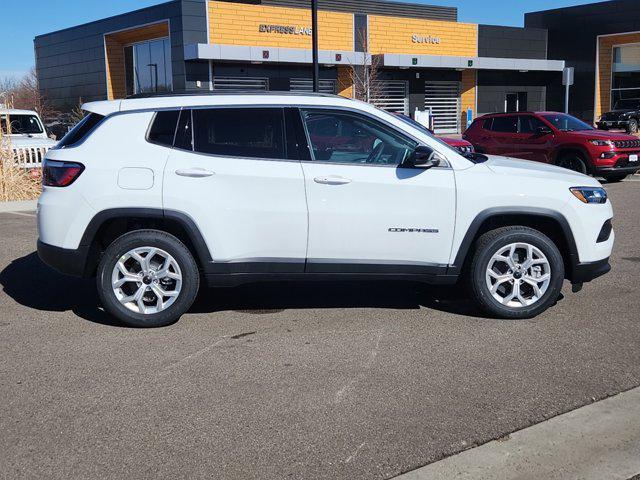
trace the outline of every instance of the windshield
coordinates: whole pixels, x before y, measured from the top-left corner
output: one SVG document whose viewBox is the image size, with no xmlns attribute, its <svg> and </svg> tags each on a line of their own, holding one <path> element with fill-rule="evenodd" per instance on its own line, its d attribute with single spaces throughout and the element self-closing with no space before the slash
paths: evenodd
<svg viewBox="0 0 640 480">
<path fill-rule="evenodd" d="M 634 110 L 640 107 L 640 99 L 622 99 L 615 102 L 614 110 Z"/>
<path fill-rule="evenodd" d="M 594 130 L 594 128 L 586 123 L 581 121 L 576 118 L 566 114 L 549 114 L 542 116 L 557 129 L 561 131 L 577 131 Z"/>
<path fill-rule="evenodd" d="M 10 123 L 10 132 L 8 131 L 7 124 L 7 115 L 0 116 L 0 127 L 4 134 L 21 135 L 39 134 L 43 133 L 43 129 L 37 116 L 26 114 L 14 114 L 9 115 Z"/>
</svg>

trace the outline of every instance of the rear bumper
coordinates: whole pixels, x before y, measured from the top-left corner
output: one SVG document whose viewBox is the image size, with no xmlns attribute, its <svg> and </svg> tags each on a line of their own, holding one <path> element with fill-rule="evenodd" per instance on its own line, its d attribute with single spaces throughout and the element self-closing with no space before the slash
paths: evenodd
<svg viewBox="0 0 640 480">
<path fill-rule="evenodd" d="M 574 265 L 572 275 L 571 282 L 574 284 L 579 284 L 589 282 L 607 273 L 611 270 L 611 266 L 609 262 L 609 257 L 595 262 L 581 263 Z"/>
<path fill-rule="evenodd" d="M 72 276 L 81 277 L 85 276 L 85 272 L 89 247 L 81 247 L 78 249 L 66 249 L 50 245 L 42 242 L 38 240 L 37 245 L 37 249 L 39 257 L 45 264 L 63 274 Z"/>
</svg>

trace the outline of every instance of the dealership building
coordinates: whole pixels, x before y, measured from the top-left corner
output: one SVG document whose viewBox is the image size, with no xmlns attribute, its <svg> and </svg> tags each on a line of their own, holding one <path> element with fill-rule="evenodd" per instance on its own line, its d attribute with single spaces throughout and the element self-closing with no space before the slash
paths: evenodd
<svg viewBox="0 0 640 480">
<path fill-rule="evenodd" d="M 640 99 L 640 0 L 616 0 L 525 14 L 525 27 L 545 29 L 548 33 L 548 58 L 566 60 L 567 66 L 575 68 L 575 85 L 571 88 L 569 111 L 573 114 L 587 121 L 596 121 L 601 114 L 614 108 L 620 99 Z M 562 85 L 550 84 L 548 91 L 548 107 L 555 109 L 561 108 L 564 94 Z"/>
<path fill-rule="evenodd" d="M 308 0 L 176 0 L 156 6 L 39 36 L 35 39 L 36 69 L 41 90 L 59 110 L 71 109 L 81 101 L 122 98 L 136 93 L 235 90 L 304 92 L 312 90 L 311 14 Z M 354 95 L 354 76 L 351 71 L 372 63 L 376 66 L 371 101 L 384 109 L 411 115 L 418 109 L 432 112 L 436 133 L 459 133 L 466 127 L 468 118 L 491 112 L 561 108 L 562 97 L 554 99 L 555 92 L 562 92 L 562 72 L 565 66 L 564 52 L 556 54 L 556 46 L 550 44 L 547 21 L 527 16 L 527 28 L 482 25 L 458 22 L 456 8 L 375 0 L 319 0 L 319 31 L 320 91 L 350 97 Z"/>
</svg>

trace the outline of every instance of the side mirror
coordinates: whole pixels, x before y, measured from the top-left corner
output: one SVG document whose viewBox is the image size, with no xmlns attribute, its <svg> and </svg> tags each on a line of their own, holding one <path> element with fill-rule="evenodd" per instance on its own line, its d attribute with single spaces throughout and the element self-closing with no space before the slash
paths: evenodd
<svg viewBox="0 0 640 480">
<path fill-rule="evenodd" d="M 440 163 L 440 158 L 435 151 L 428 147 L 420 145 L 416 147 L 412 155 L 406 160 L 402 166 L 408 168 L 421 168 L 426 169 L 438 166 Z"/>
<path fill-rule="evenodd" d="M 547 135 L 552 133 L 552 131 L 550 128 L 543 126 L 541 126 L 536 129 L 536 134 L 542 136 Z"/>
</svg>

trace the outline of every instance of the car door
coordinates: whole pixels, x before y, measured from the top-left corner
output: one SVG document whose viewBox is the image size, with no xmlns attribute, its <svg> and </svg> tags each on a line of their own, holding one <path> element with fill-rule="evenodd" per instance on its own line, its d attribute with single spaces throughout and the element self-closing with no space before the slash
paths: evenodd
<svg viewBox="0 0 640 480">
<path fill-rule="evenodd" d="M 448 263 L 455 220 L 455 194 L 454 173 L 448 165 L 427 169 L 402 167 L 401 163 L 413 152 L 418 142 L 396 128 L 362 112 L 346 109 L 303 108 L 301 112 L 305 136 L 310 148 L 311 159 L 302 163 L 304 173 L 309 213 L 309 235 L 307 253 L 307 272 L 342 273 L 427 273 Z M 332 143 L 325 140 L 328 131 L 339 141 Z"/>
<path fill-rule="evenodd" d="M 521 158 L 522 152 L 518 149 L 520 148 L 518 130 L 518 121 L 516 115 L 502 115 L 493 118 L 491 135 L 493 143 L 492 151 L 486 153 Z"/>
<path fill-rule="evenodd" d="M 196 108 L 182 111 L 176 135 L 175 146 L 166 165 L 163 195 L 165 209 L 183 212 L 191 216 L 201 231 L 210 250 L 214 263 L 210 270 L 216 272 L 233 273 L 303 272 L 306 254 L 307 234 L 307 208 L 302 168 L 295 150 L 288 146 L 283 109 L 276 107 L 244 107 Z"/>
<path fill-rule="evenodd" d="M 552 129 L 541 120 L 532 115 L 520 115 L 518 124 L 519 142 L 520 146 L 518 150 L 520 151 L 519 158 L 540 162 L 549 163 L 551 159 L 552 143 L 554 138 Z"/>
</svg>

